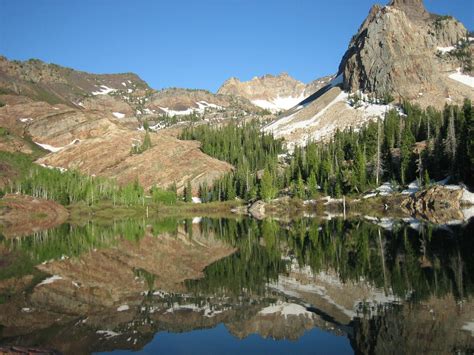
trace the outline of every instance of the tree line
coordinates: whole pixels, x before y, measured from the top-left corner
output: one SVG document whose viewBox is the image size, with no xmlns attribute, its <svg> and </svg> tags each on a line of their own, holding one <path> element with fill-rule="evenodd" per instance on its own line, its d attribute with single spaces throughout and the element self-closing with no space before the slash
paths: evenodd
<svg viewBox="0 0 474 355">
<path fill-rule="evenodd" d="M 388 111 L 384 117 L 361 128 L 337 131 L 332 139 L 326 142 L 310 142 L 304 147 L 297 147 L 292 154 L 285 157 L 280 156 L 284 151 L 281 139 L 277 140 L 269 133 L 262 133 L 257 123 L 239 125 L 235 123 L 217 128 L 206 125 L 185 129 L 180 138 L 200 140 L 205 153 L 235 166 L 235 170 L 216 181 L 212 187 L 203 184 L 200 189 L 200 195 L 203 202 L 233 199 L 237 197 L 247 200 L 258 198 L 270 200 L 282 193 L 303 199 L 312 198 L 320 194 L 335 196 L 359 194 L 384 182 L 391 182 L 395 185 L 405 185 L 414 180 L 425 186 L 436 180 L 450 176 L 452 182 L 462 182 L 474 187 L 474 121 L 472 103 L 467 99 L 463 106 L 447 105 L 441 112 L 432 108 L 422 109 L 416 105 L 404 103 L 401 108 Z"/>
</svg>

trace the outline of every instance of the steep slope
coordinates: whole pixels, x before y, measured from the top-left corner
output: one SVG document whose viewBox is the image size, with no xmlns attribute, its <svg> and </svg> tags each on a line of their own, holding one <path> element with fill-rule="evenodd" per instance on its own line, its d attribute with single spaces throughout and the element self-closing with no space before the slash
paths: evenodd
<svg viewBox="0 0 474 355">
<path fill-rule="evenodd" d="M 232 170 L 232 166 L 226 163 L 210 157 L 201 151 L 199 142 L 193 141 L 181 141 L 164 131 L 157 134 L 151 132 L 152 147 L 141 154 L 130 154 L 133 145 L 140 144 L 144 138 L 144 132 L 128 130 L 116 127 L 95 137 L 67 145 L 56 152 L 51 153 L 37 161 L 38 164 L 69 169 L 77 169 L 87 174 L 107 177 L 116 179 L 119 184 L 126 184 L 137 180 L 146 190 L 156 185 L 164 188 L 176 182 L 178 192 L 182 190 L 189 180 L 194 190 L 197 192 L 199 185 L 205 182 L 209 185 L 216 179 Z"/>
<path fill-rule="evenodd" d="M 329 138 L 336 130 L 363 125 L 367 121 L 382 117 L 387 110 L 394 107 L 393 102 L 408 100 L 424 107 L 431 106 L 441 108 L 447 103 L 461 104 L 465 98 L 474 99 L 474 78 L 471 74 L 472 66 L 473 38 L 466 38 L 468 32 L 461 23 L 450 17 L 444 17 L 428 14 L 421 0 L 393 0 L 388 6 L 382 7 L 377 5 L 372 8 L 367 18 L 351 41 L 348 49 L 341 62 L 338 74 L 331 82 L 268 125 L 265 129 L 287 140 L 290 147 L 304 144 L 310 140 L 323 140 Z M 356 106 L 349 96 L 356 93 L 363 99 Z"/>
<path fill-rule="evenodd" d="M 0 55 L 0 94 L 13 94 L 25 96 L 37 101 L 43 101 L 53 104 L 63 103 L 72 106 L 78 105 L 84 98 L 98 96 L 113 93 L 123 93 L 142 96 L 151 88 L 134 73 L 114 74 L 92 74 L 53 64 L 48 64 L 36 59 L 31 59 L 27 61 L 10 61 Z"/>
</svg>

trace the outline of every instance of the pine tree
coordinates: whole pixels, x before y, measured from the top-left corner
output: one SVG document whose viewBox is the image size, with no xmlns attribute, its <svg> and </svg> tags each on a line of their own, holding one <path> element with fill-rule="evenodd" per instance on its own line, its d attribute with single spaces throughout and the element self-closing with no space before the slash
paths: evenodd
<svg viewBox="0 0 474 355">
<path fill-rule="evenodd" d="M 454 168 L 456 159 L 457 147 L 457 143 L 455 126 L 453 109 L 451 106 L 449 113 L 448 126 L 447 130 L 447 134 L 445 142 L 445 153 L 446 157 L 450 163 L 450 172 L 452 176 L 454 173 Z"/>
<path fill-rule="evenodd" d="M 188 180 L 187 185 L 186 185 L 184 193 L 185 197 L 185 202 L 192 202 L 193 200 L 192 192 L 192 188 L 190 180 Z"/>
<path fill-rule="evenodd" d="M 316 176 L 314 172 L 315 171 L 312 171 L 308 179 L 308 187 L 309 197 L 312 198 L 316 197 L 316 196 L 318 192 L 318 186 Z"/>
<path fill-rule="evenodd" d="M 300 172 L 298 175 L 296 186 L 296 191 L 295 196 L 300 199 L 304 199 L 305 197 L 305 185 Z"/>
<path fill-rule="evenodd" d="M 359 148 L 357 151 L 356 156 L 355 163 L 354 161 L 355 166 L 355 170 L 357 178 L 357 188 L 359 192 L 362 192 L 365 188 L 367 180 L 366 167 L 366 160 L 365 155 L 363 150 Z"/>
<path fill-rule="evenodd" d="M 260 197 L 265 201 L 269 201 L 275 198 L 277 192 L 274 186 L 273 179 L 273 178 L 271 174 L 268 169 L 265 169 L 260 184 Z"/>
</svg>

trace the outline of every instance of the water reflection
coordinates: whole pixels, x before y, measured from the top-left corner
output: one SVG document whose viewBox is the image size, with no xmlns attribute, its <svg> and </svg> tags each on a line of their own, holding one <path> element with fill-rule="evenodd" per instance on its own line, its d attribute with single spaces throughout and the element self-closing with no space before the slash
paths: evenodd
<svg viewBox="0 0 474 355">
<path fill-rule="evenodd" d="M 474 349 L 473 254 L 473 225 L 444 227 L 420 224 L 413 228 L 413 221 L 392 223 L 385 229 L 378 221 L 302 219 L 290 222 L 198 218 L 194 219 L 128 220 L 107 224 L 66 225 L 22 239 L 3 239 L 0 243 L 0 343 L 44 347 L 74 354 L 116 350 L 145 350 L 171 349 L 172 344 L 160 339 L 186 339 L 188 333 L 203 329 L 208 331 L 193 333 L 195 337 L 227 339 L 216 352 L 238 352 L 252 344 L 256 352 L 274 351 L 277 343 L 281 349 L 311 353 L 322 338 L 330 351 L 365 353 L 470 353 Z M 206 353 L 199 343 L 188 351 Z M 222 338 L 222 324 L 231 336 Z M 160 335 L 163 331 L 174 333 L 173 337 Z M 229 348 L 230 343 L 241 345 Z"/>
</svg>

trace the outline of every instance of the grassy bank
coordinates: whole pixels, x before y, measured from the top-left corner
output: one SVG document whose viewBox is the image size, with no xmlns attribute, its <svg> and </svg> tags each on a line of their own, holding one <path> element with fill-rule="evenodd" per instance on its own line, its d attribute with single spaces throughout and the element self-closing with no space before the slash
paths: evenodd
<svg viewBox="0 0 474 355">
<path fill-rule="evenodd" d="M 109 201 L 103 201 L 90 206 L 82 202 L 71 205 L 67 207 L 70 213 L 70 223 L 79 223 L 84 220 L 92 220 L 98 222 L 104 222 L 126 218 L 149 218 L 178 217 L 182 218 L 199 216 L 204 217 L 236 217 L 230 210 L 242 206 L 243 202 L 239 201 L 235 201 L 215 202 L 203 204 L 199 204 L 179 202 L 169 205 L 153 203 L 142 205 L 125 206 L 123 205 L 115 205 Z"/>
</svg>

